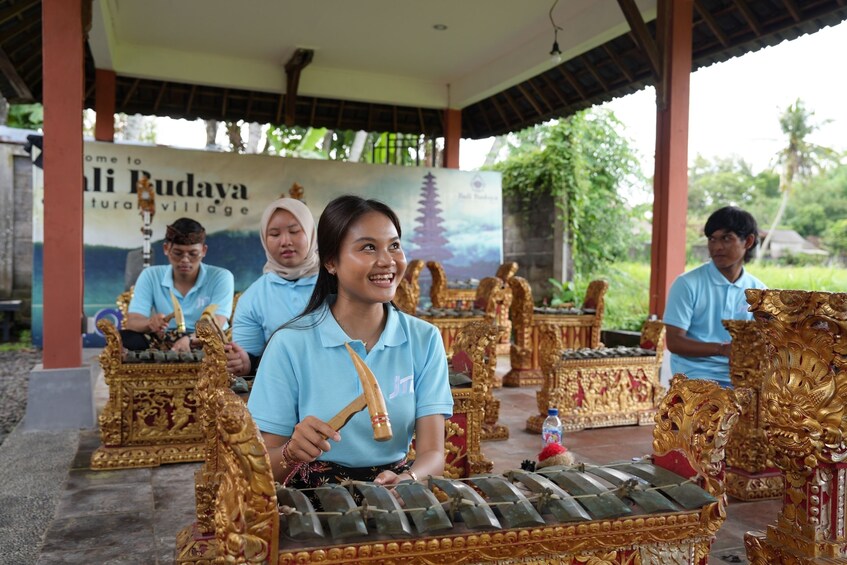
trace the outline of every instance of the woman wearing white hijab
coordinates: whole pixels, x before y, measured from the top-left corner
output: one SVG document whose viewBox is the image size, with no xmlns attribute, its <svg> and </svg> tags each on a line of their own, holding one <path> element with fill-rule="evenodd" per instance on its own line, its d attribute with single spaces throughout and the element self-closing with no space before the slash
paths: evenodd
<svg viewBox="0 0 847 565">
<path fill-rule="evenodd" d="M 238 300 L 233 321 L 232 343 L 228 348 L 228 370 L 237 376 L 255 374 L 259 360 L 270 337 L 277 328 L 302 312 L 307 304 L 315 286 L 319 267 L 316 226 L 311 212 L 304 203 L 296 199 L 285 197 L 272 202 L 263 212 L 260 228 L 260 238 L 267 257 L 263 275 L 252 284 Z"/>
</svg>

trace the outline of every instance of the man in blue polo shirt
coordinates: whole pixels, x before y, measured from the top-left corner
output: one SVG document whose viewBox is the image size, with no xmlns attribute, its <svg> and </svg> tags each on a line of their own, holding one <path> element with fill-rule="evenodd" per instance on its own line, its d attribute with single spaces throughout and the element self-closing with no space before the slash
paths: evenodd
<svg viewBox="0 0 847 565">
<path fill-rule="evenodd" d="M 752 258 L 759 239 L 757 223 L 751 214 L 736 207 L 728 206 L 715 211 L 707 220 L 704 231 L 707 238 L 711 261 L 678 277 L 671 286 L 664 315 L 668 349 L 671 353 L 671 368 L 673 373 L 683 373 L 692 378 L 710 379 L 724 386 L 730 384 L 729 373 L 730 336 L 720 321 L 726 319 L 752 320 L 744 291 L 749 288 L 766 288 L 762 282 L 744 270 L 744 264 Z"/>
<path fill-rule="evenodd" d="M 166 316 L 174 311 L 171 295 L 176 297 L 184 316 L 185 334 L 176 337 L 170 348 L 177 351 L 188 351 L 196 322 L 205 308 L 213 304 L 217 306 L 214 314 L 221 327 L 225 327 L 230 316 L 234 294 L 234 278 L 231 272 L 223 268 L 204 265 L 202 260 L 206 253 L 205 230 L 201 224 L 189 218 L 181 218 L 167 227 L 164 245 L 164 253 L 170 265 L 152 266 L 144 269 L 136 282 L 122 333 L 123 345 L 129 349 L 145 349 L 150 345 L 147 336 L 156 335 L 163 336 L 167 329 L 177 329 L 177 320 Z"/>
</svg>

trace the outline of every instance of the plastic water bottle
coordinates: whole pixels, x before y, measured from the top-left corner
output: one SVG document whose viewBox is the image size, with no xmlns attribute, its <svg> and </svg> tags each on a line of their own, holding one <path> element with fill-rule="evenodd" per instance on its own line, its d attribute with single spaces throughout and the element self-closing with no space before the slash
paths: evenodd
<svg viewBox="0 0 847 565">
<path fill-rule="evenodd" d="M 558 416 L 558 408 L 549 408 L 547 417 L 544 421 L 542 427 L 542 449 L 550 444 L 562 444 L 563 427 L 560 419 Z"/>
</svg>

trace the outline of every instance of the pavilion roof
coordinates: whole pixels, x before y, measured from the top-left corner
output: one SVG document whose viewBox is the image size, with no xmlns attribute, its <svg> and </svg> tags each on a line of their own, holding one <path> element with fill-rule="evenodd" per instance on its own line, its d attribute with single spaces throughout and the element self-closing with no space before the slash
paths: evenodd
<svg viewBox="0 0 847 565">
<path fill-rule="evenodd" d="M 454 66 L 429 82 L 458 84 L 456 99 L 445 98 L 404 95 L 392 100 L 392 92 L 377 94 L 352 88 L 322 89 L 306 80 L 312 68 L 306 66 L 296 100 L 295 125 L 348 130 L 382 131 L 440 136 L 443 132 L 443 108 L 452 107 L 462 109 L 462 137 L 479 138 L 515 131 L 554 118 L 567 116 L 581 109 L 633 92 L 655 82 L 650 63 L 626 25 L 616 20 L 594 33 L 593 40 L 569 44 L 564 32 L 558 33 L 565 57 L 560 65 L 537 63 L 527 72 L 509 68 L 508 50 L 469 71 L 470 60 L 458 60 L 467 75 L 482 76 L 502 60 L 501 78 L 479 86 L 463 85 L 461 71 Z M 102 31 L 89 36 L 86 52 L 86 107 L 94 108 L 94 68 L 114 68 L 117 77 L 116 111 L 191 119 L 242 120 L 281 124 L 284 110 L 284 79 L 279 88 L 251 87 L 245 81 L 228 83 L 225 75 L 213 82 L 195 73 L 186 73 L 187 80 L 128 70 L 109 58 Z M 693 39 L 693 70 L 807 34 L 847 19 L 847 0 L 694 0 Z M 0 0 L 0 93 L 12 102 L 39 101 L 42 95 L 41 0 Z M 546 5 L 537 7 L 541 16 L 527 23 L 526 41 L 532 40 L 534 51 L 549 49 L 552 35 Z M 131 5 L 113 0 L 95 0 L 94 31 L 98 25 L 98 13 L 112 16 Z M 618 19 L 623 19 L 617 2 L 611 0 L 569 0 L 587 9 L 604 3 L 603 10 L 617 10 Z M 655 37 L 655 0 L 644 0 L 642 12 L 651 36 Z M 495 42 L 480 46 L 471 43 L 477 30 L 469 31 L 466 48 L 454 49 L 457 56 L 476 47 L 494 49 Z M 371 2 L 354 4 L 364 22 L 380 17 L 366 12 Z M 364 27 L 357 32 L 362 41 L 361 58 L 372 31 Z M 408 49 L 406 45 L 382 45 L 382 51 Z M 161 0 L 146 1 L 138 4 L 156 7 Z M 451 3 L 434 2 L 447 13 Z M 519 17 L 517 13 L 499 15 L 500 20 Z M 512 47 L 517 59 L 523 48 Z M 499 3 L 499 10 L 506 10 L 509 3 Z M 292 12 L 308 10 L 302 4 Z M 333 74 L 325 68 L 319 70 L 326 76 Z M 525 8 L 532 3 L 512 2 Z M 428 48 L 417 44 L 417 51 Z M 221 1 L 209 5 L 222 6 Z"/>
</svg>

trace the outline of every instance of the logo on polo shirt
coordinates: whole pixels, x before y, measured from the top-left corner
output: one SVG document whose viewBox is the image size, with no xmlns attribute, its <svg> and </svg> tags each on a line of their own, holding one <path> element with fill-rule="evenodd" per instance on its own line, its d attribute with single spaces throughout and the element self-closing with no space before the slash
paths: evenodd
<svg viewBox="0 0 847 565">
<path fill-rule="evenodd" d="M 394 386 L 392 391 L 389 396 L 389 399 L 393 399 L 403 395 L 411 394 L 413 389 L 413 383 L 414 379 L 413 374 L 405 377 L 395 376 L 394 379 Z"/>
</svg>

